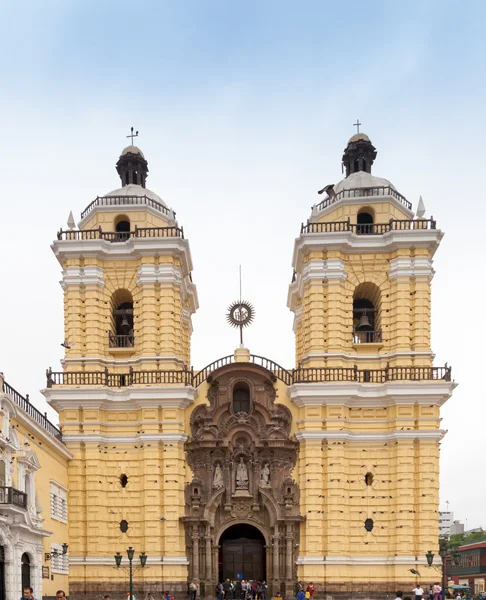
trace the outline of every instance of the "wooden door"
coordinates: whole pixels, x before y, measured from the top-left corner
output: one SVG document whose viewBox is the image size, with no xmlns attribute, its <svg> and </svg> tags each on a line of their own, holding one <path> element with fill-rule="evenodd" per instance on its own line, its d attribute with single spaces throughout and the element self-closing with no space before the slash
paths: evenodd
<svg viewBox="0 0 486 600">
<path fill-rule="evenodd" d="M 222 552 L 223 572 L 223 580 L 227 579 L 234 580 L 238 578 L 242 578 L 246 580 L 263 580 L 265 577 L 265 558 L 264 554 L 263 541 L 250 539 L 242 537 L 234 540 L 227 540 L 223 542 Z"/>
</svg>

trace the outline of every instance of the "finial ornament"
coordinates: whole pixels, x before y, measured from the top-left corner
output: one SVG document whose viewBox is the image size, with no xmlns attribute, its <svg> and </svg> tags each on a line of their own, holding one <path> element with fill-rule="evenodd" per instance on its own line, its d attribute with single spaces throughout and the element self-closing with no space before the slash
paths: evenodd
<svg viewBox="0 0 486 600">
<path fill-rule="evenodd" d="M 422 196 L 420 196 L 417 208 L 417 213 L 416 211 L 417 217 L 422 218 L 425 214 L 426 210 L 425 205 L 423 201 Z"/>
<path fill-rule="evenodd" d="M 357 121 L 353 126 L 357 127 L 357 133 L 359 133 L 359 127 L 363 124 L 361 123 L 360 122 L 358 118 Z M 133 128 L 132 129 L 133 131 Z"/>
<path fill-rule="evenodd" d="M 68 217 L 67 224 L 70 229 L 74 229 L 76 224 L 75 221 L 72 210 L 71 210 Z"/>
<path fill-rule="evenodd" d="M 228 308 L 227 321 L 231 326 L 240 328 L 240 343 L 243 347 L 243 328 L 249 326 L 254 319 L 255 311 L 251 303 L 242 300 L 241 268 L 241 264 L 239 268 L 240 290 L 240 299 L 237 301 L 232 303 Z"/>
<path fill-rule="evenodd" d="M 132 125 L 131 130 L 131 134 L 126 136 L 127 138 L 131 138 L 131 144 L 133 147 L 133 141 L 135 137 L 138 137 L 139 133 L 139 131 L 137 130 L 134 135 L 134 128 Z"/>
</svg>

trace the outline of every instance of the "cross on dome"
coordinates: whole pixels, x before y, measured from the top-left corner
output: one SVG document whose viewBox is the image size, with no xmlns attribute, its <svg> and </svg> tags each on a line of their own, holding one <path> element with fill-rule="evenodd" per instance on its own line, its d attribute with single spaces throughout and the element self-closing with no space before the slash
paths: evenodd
<svg viewBox="0 0 486 600">
<path fill-rule="evenodd" d="M 133 147 L 133 140 L 134 138 L 139 136 L 139 131 L 137 130 L 134 135 L 134 128 L 132 125 L 131 130 L 131 134 L 126 136 L 127 138 L 131 138 L 131 144 Z"/>
<path fill-rule="evenodd" d="M 358 118 L 357 121 L 357 122 L 352 125 L 357 127 L 357 133 L 359 133 L 359 127 L 363 124 L 361 123 L 360 122 Z M 133 132 L 133 127 L 132 130 Z M 137 133 L 138 135 L 138 132 Z"/>
</svg>

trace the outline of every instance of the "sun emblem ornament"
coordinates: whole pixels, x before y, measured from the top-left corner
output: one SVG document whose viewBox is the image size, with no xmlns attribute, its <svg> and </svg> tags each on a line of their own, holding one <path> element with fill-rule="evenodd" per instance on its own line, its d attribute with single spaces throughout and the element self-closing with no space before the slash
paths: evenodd
<svg viewBox="0 0 486 600">
<path fill-rule="evenodd" d="M 254 321 L 255 311 L 251 303 L 240 300 L 232 303 L 228 308 L 228 312 L 226 317 L 228 322 L 231 326 L 240 328 L 240 342 L 243 346 L 243 328 L 248 326 Z"/>
</svg>

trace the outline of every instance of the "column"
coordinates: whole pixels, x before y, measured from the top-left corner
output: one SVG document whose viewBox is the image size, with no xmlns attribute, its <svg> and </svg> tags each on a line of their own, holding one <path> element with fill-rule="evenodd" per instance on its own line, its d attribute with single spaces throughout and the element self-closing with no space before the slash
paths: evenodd
<svg viewBox="0 0 486 600">
<path fill-rule="evenodd" d="M 212 547 L 211 540 L 210 527 L 211 526 L 207 525 L 205 537 L 206 561 L 206 575 L 205 577 L 207 581 L 211 580 L 211 575 L 212 563 L 211 558 L 212 550 L 211 545 Z"/>
<path fill-rule="evenodd" d="M 275 531 L 273 543 L 273 579 L 277 581 L 280 577 L 279 564 L 279 536 L 278 525 L 275 526 Z"/>
<path fill-rule="evenodd" d="M 293 578 L 293 524 L 289 523 L 286 526 L 286 580 L 292 580 Z"/>
<path fill-rule="evenodd" d="M 192 530 L 193 550 L 193 579 L 199 579 L 199 535 L 198 526 L 193 526 Z"/>
</svg>

